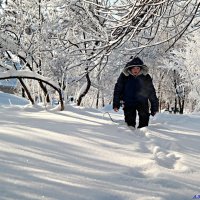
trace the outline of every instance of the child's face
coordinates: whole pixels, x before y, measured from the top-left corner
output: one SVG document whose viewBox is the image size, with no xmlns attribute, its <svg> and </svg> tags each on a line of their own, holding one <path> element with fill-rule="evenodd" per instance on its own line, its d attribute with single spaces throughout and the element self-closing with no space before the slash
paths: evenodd
<svg viewBox="0 0 200 200">
<path fill-rule="evenodd" d="M 135 76 L 137 76 L 141 70 L 141 68 L 136 66 L 131 68 L 131 73 Z"/>
</svg>

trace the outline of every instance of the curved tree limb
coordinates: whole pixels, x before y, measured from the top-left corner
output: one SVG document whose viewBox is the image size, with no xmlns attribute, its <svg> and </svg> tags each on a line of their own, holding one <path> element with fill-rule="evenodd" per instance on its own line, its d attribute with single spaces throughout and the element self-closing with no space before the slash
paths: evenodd
<svg viewBox="0 0 200 200">
<path fill-rule="evenodd" d="M 1 72 L 0 75 L 0 80 L 6 79 L 21 78 L 31 79 L 39 81 L 45 83 L 57 91 L 59 95 L 60 104 L 61 108 L 60 109 L 61 111 L 64 110 L 64 104 L 62 96 L 62 93 L 60 88 L 59 85 L 58 85 L 52 81 L 34 72 L 22 70 L 10 70 L 6 72 Z"/>
</svg>

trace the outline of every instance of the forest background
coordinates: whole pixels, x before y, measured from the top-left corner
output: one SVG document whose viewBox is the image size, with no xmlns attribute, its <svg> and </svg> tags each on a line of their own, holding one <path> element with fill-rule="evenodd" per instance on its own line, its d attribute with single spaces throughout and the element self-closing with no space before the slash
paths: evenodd
<svg viewBox="0 0 200 200">
<path fill-rule="evenodd" d="M 79 105 L 98 108 L 111 103 L 114 85 L 118 76 L 125 65 L 131 58 L 137 56 L 141 57 L 149 68 L 158 96 L 160 104 L 160 110 L 165 109 L 180 113 L 198 111 L 200 110 L 200 100 L 199 96 L 200 90 L 200 70 L 199 66 L 200 60 L 200 2 L 196 0 L 118 0 L 114 1 L 104 0 L 59 0 L 55 1 L 45 0 L 0 0 L 0 79 L 17 79 L 16 93 L 30 100 L 32 104 L 42 103 L 54 104 L 55 100 L 59 102 L 60 110 L 64 110 L 66 102 L 73 100 Z"/>
</svg>

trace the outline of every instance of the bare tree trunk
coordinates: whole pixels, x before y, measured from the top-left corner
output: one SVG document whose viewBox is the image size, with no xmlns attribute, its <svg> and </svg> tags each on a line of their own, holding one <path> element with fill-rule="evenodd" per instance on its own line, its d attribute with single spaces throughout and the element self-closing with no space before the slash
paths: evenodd
<svg viewBox="0 0 200 200">
<path fill-rule="evenodd" d="M 165 73 L 164 72 L 161 76 L 158 86 L 158 91 L 157 89 L 158 93 L 159 107 L 160 112 L 161 110 L 161 108 L 162 104 L 161 106 L 162 98 L 162 94 L 161 90 L 162 86 L 162 82 L 164 78 Z"/>
<path fill-rule="evenodd" d="M 162 93 L 160 93 L 159 96 L 158 101 L 159 99 L 159 111 L 163 110 L 162 109 Z"/>
<path fill-rule="evenodd" d="M 86 74 L 87 83 L 87 87 L 86 87 L 85 91 L 83 91 L 82 95 L 81 93 L 78 99 L 77 100 L 77 105 L 80 106 L 82 99 L 88 92 L 90 88 L 91 84 L 91 79 L 90 81 L 89 73 Z"/>
<path fill-rule="evenodd" d="M 23 87 L 22 88 L 22 97 L 25 98 L 26 96 L 25 95 L 25 91 Z"/>
<path fill-rule="evenodd" d="M 175 115 L 177 111 L 177 99 L 176 95 L 178 94 L 177 89 L 177 76 L 178 78 L 176 71 L 176 70 L 173 71 L 174 74 L 173 78 L 174 78 L 173 82 L 174 80 L 175 95 L 174 109 L 173 113 L 174 112 Z"/>
<path fill-rule="evenodd" d="M 177 110 L 177 98 L 175 96 L 174 109 L 174 114 L 176 114 Z"/>
<path fill-rule="evenodd" d="M 98 88 L 97 94 L 96 105 L 96 109 L 98 109 L 99 103 L 99 99 L 100 93 Z"/>
<path fill-rule="evenodd" d="M 182 114 L 183 114 L 185 102 L 185 99 L 183 99 L 179 98 L 179 106 L 180 110 L 179 113 Z"/>
<path fill-rule="evenodd" d="M 44 84 L 40 81 L 39 80 L 39 84 L 43 92 L 44 92 L 45 100 L 47 103 L 50 103 L 50 99 L 46 86 L 44 86 Z"/>
<path fill-rule="evenodd" d="M 64 104 L 62 93 L 60 89 L 57 90 L 57 91 L 59 95 L 59 99 L 61 100 L 59 100 L 61 108 L 59 109 L 62 111 L 63 111 L 65 107 Z"/>
<path fill-rule="evenodd" d="M 105 105 L 105 102 L 103 92 L 102 90 L 102 107 L 106 106 Z"/>
<path fill-rule="evenodd" d="M 31 95 L 31 94 L 25 84 L 21 78 L 18 78 L 18 79 L 20 82 L 23 88 L 23 90 L 27 95 L 29 100 L 31 101 L 32 105 L 35 103 Z M 25 96 L 25 95 L 24 94 L 24 96 Z"/>
</svg>

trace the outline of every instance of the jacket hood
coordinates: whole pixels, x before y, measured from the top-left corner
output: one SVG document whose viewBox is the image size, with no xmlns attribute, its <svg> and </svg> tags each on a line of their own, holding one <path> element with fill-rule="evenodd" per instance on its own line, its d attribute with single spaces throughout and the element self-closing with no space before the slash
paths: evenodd
<svg viewBox="0 0 200 200">
<path fill-rule="evenodd" d="M 141 74 L 147 75 L 148 73 L 149 68 L 147 67 L 139 57 L 135 57 L 135 58 L 128 62 L 124 68 L 122 72 L 127 76 L 130 74 L 132 74 L 130 70 L 130 68 L 134 67 L 135 66 L 140 67 L 141 69 L 140 74 L 139 72 L 139 76 Z"/>
</svg>

